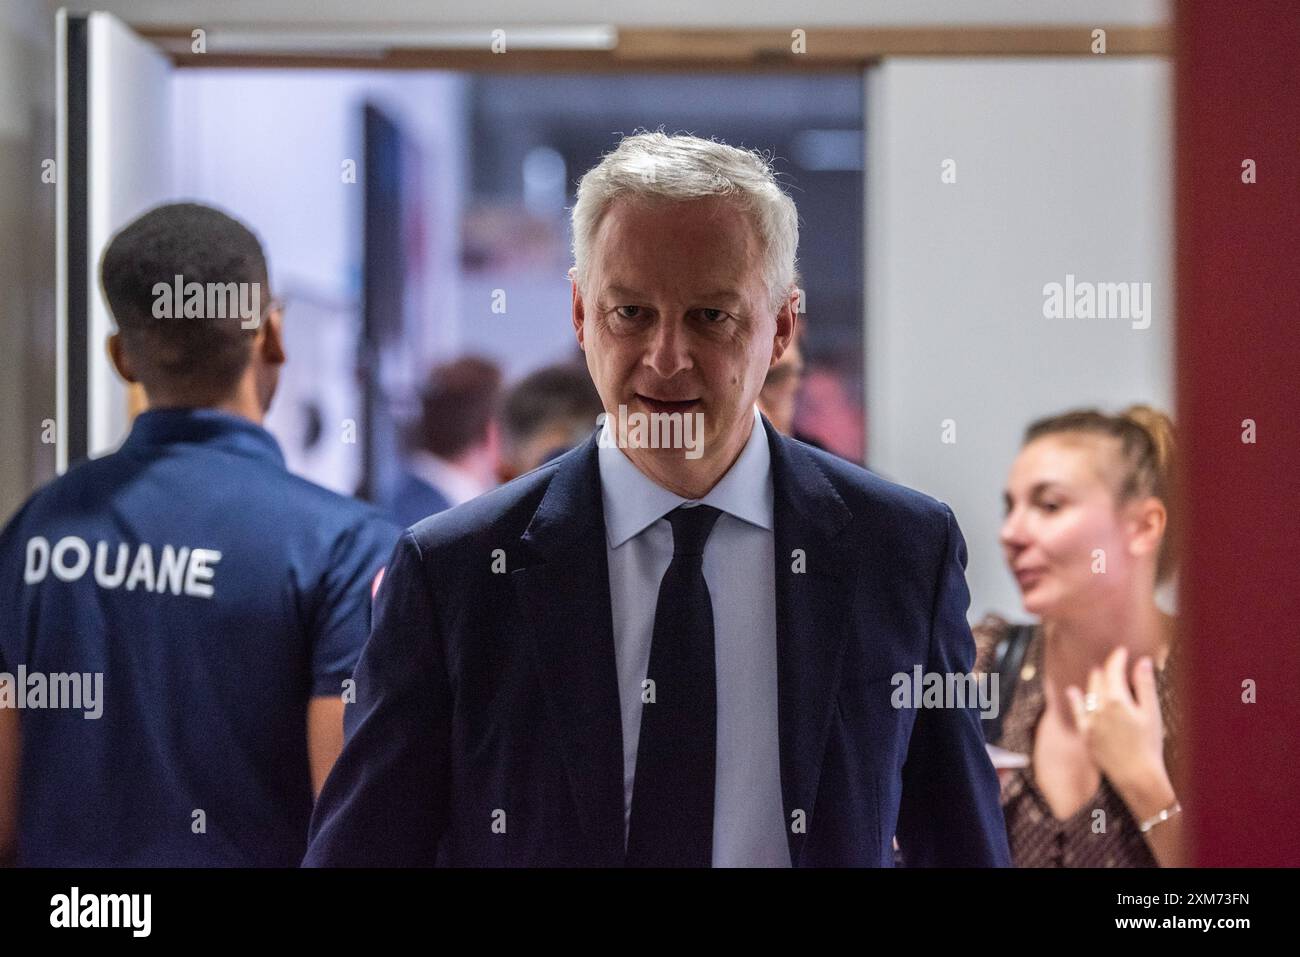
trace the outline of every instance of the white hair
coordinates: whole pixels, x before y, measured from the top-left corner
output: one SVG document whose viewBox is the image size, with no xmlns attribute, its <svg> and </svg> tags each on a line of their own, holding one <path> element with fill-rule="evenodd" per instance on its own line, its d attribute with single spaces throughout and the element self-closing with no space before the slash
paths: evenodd
<svg viewBox="0 0 1300 957">
<path fill-rule="evenodd" d="M 646 201 L 676 201 L 722 196 L 732 199 L 752 219 L 763 248 L 764 276 L 771 306 L 776 309 L 796 282 L 796 254 L 798 242 L 798 214 L 793 200 L 779 187 L 770 159 L 759 153 L 686 134 L 667 135 L 661 130 L 624 136 L 618 146 L 582 177 L 572 212 L 573 254 L 578 287 L 586 292 L 592 243 L 604 215 L 613 201 L 621 196 Z"/>
</svg>

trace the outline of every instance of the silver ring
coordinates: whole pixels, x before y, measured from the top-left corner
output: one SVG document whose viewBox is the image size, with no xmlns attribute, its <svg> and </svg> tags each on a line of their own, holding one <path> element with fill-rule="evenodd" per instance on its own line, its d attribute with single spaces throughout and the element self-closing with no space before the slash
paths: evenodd
<svg viewBox="0 0 1300 957">
<path fill-rule="evenodd" d="M 1097 711 L 1099 707 L 1098 694 L 1090 692 L 1084 696 L 1084 710 L 1089 713 Z"/>
</svg>

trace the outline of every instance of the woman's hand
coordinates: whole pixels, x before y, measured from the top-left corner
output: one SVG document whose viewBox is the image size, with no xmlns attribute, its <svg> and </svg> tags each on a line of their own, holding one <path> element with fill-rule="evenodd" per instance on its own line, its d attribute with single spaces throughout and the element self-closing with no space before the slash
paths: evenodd
<svg viewBox="0 0 1300 957">
<path fill-rule="evenodd" d="M 1085 708 L 1085 695 L 1075 686 L 1067 687 L 1066 692 L 1074 717 L 1094 762 L 1124 799 L 1137 819 L 1142 820 L 1173 802 L 1173 792 L 1163 757 L 1163 726 L 1152 658 L 1143 656 L 1135 665 L 1133 679 L 1136 695 L 1130 692 L 1127 675 L 1128 649 L 1121 646 L 1109 655 L 1103 667 L 1090 670 L 1087 693 L 1095 698 L 1096 706 L 1092 711 Z"/>
<path fill-rule="evenodd" d="M 1091 711 L 1085 707 L 1085 696 L 1075 685 L 1065 689 L 1072 711 L 1093 761 L 1119 794 L 1137 823 L 1146 821 L 1175 804 L 1175 794 L 1163 758 L 1163 726 L 1152 658 L 1143 656 L 1136 664 L 1133 679 L 1136 694 L 1130 693 L 1127 677 L 1128 649 L 1121 647 L 1112 652 L 1102 668 L 1090 669 L 1088 691 L 1096 705 Z M 1165 867 L 1185 865 L 1181 816 L 1177 815 L 1143 834 L 1158 864 Z"/>
</svg>

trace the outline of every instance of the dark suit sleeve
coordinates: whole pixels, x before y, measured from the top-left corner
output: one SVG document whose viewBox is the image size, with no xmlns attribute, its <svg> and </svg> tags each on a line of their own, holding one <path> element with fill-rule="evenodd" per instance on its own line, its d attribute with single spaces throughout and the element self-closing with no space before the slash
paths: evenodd
<svg viewBox="0 0 1300 957">
<path fill-rule="evenodd" d="M 377 594 L 374 624 L 355 671 L 356 701 L 347 705 L 345 715 L 346 741 L 341 755 L 327 779 L 312 816 L 305 866 L 433 866 L 448 819 L 451 716 L 450 689 L 429 579 L 417 544 L 409 531 L 400 538 Z"/>
<path fill-rule="evenodd" d="M 948 866 L 1010 866 L 1010 860 L 997 778 L 986 751 L 978 704 L 969 703 L 965 708 L 918 708 L 903 774 L 903 789 L 896 836 L 905 865 L 915 867 Z M 967 553 L 964 539 L 950 508 L 943 506 L 947 529 L 932 618 L 927 674 L 969 673 L 974 663 L 975 646 L 966 618 L 969 594 L 965 579 Z"/>
</svg>

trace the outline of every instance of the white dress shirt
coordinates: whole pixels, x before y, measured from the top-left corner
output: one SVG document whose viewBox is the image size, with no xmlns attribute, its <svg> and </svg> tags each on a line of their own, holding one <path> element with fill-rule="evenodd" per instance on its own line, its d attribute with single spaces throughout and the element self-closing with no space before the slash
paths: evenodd
<svg viewBox="0 0 1300 957">
<path fill-rule="evenodd" d="M 673 532 L 665 515 L 682 504 L 706 504 L 722 511 L 704 548 L 703 567 L 714 615 L 717 698 L 716 778 L 712 866 L 790 866 L 780 775 L 772 476 L 768 438 L 755 405 L 752 431 L 736 462 L 703 499 L 693 502 L 665 489 L 643 474 L 612 440 L 612 417 L 606 418 L 598 459 L 603 503 L 624 747 L 625 836 L 630 818 L 640 728 L 642 683 L 648 671 L 659 586 L 673 554 Z"/>
<path fill-rule="evenodd" d="M 449 501 L 449 507 L 460 505 L 490 490 L 491 486 L 482 483 L 469 473 L 450 462 L 423 449 L 416 449 L 410 453 L 407 463 L 408 471 L 441 493 Z"/>
</svg>

